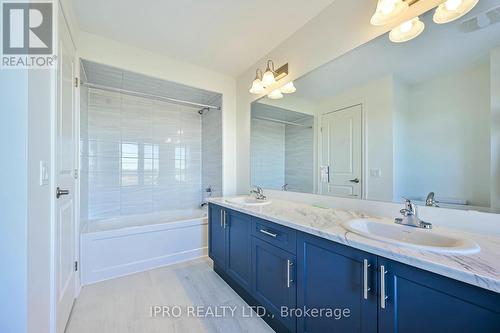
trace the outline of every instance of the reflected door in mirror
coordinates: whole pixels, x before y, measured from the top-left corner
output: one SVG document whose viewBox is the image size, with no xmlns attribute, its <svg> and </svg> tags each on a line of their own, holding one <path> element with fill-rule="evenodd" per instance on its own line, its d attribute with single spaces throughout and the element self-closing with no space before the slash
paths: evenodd
<svg viewBox="0 0 500 333">
<path fill-rule="evenodd" d="M 353 197 L 362 198 L 362 148 L 361 121 L 362 105 L 356 105 L 344 109 L 326 114 L 322 116 L 322 145 L 323 149 L 322 158 L 322 165 L 329 165 L 329 181 L 321 183 L 322 194 L 338 196 Z"/>
</svg>

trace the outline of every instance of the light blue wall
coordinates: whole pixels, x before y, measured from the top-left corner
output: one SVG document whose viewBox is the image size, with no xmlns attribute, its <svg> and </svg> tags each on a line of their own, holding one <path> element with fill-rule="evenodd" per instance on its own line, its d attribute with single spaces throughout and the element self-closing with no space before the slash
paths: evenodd
<svg viewBox="0 0 500 333">
<path fill-rule="evenodd" d="M 0 163 L 0 263 L 1 270 L 0 277 L 0 333 L 18 333 L 25 332 L 27 327 L 27 147 L 28 105 L 28 73 L 24 70 L 6 70 L 0 69 L 0 141 L 2 156 Z"/>
</svg>

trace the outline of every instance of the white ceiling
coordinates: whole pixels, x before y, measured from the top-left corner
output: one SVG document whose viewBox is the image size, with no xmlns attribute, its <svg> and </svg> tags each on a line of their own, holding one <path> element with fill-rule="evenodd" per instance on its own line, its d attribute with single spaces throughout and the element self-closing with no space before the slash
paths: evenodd
<svg viewBox="0 0 500 333">
<path fill-rule="evenodd" d="M 316 0 L 312 1 L 296 0 L 209 0 L 157 0 L 140 2 L 136 0 L 74 0 L 80 28 L 84 31 L 181 60 L 233 76 L 239 75 L 310 20 L 335 0 Z"/>
</svg>

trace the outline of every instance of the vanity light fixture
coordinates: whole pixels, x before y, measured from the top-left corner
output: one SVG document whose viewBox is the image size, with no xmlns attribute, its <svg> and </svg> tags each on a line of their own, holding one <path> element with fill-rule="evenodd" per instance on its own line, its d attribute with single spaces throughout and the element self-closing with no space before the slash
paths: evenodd
<svg viewBox="0 0 500 333">
<path fill-rule="evenodd" d="M 275 89 L 270 93 L 268 94 L 268 98 L 274 100 L 283 98 L 283 95 L 280 89 Z"/>
<path fill-rule="evenodd" d="M 254 94 L 262 94 L 266 88 L 270 87 L 283 78 L 288 75 L 288 63 L 285 64 L 277 69 L 275 69 L 274 63 L 272 60 L 268 60 L 266 70 L 263 75 L 259 68 L 256 71 L 256 75 L 251 88 L 249 91 Z"/>
<path fill-rule="evenodd" d="M 256 71 L 256 76 L 252 84 L 252 88 L 248 91 L 253 94 L 259 94 L 263 93 L 265 89 L 261 79 L 262 78 L 262 74 L 259 68 Z"/>
<path fill-rule="evenodd" d="M 450 22 L 455 20 L 465 15 L 476 6 L 479 0 L 448 0 L 437 7 L 433 17 L 434 22 L 438 24 L 442 24 Z"/>
<path fill-rule="evenodd" d="M 402 0 L 378 0 L 376 10 L 372 17 L 370 21 L 372 25 L 378 26 L 385 25 L 406 11 L 409 7 L 408 3 Z"/>
<path fill-rule="evenodd" d="M 425 24 L 421 21 L 420 21 L 419 17 L 416 17 L 403 23 L 397 27 L 392 30 L 389 34 L 389 38 L 392 42 L 399 43 L 405 42 L 415 38 L 421 34 L 425 28 Z"/>
<path fill-rule="evenodd" d="M 290 82 L 286 84 L 280 88 L 281 93 L 288 94 L 296 92 L 296 89 L 294 85 L 293 81 L 290 81 Z"/>
</svg>

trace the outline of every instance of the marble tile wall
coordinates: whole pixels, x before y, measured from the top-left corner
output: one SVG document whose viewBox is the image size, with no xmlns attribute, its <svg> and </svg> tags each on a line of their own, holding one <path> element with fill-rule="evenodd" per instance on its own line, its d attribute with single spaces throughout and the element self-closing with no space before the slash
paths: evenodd
<svg viewBox="0 0 500 333">
<path fill-rule="evenodd" d="M 209 111 L 205 111 L 202 117 L 202 178 L 203 200 L 210 196 L 215 197 L 222 196 L 222 111 L 212 109 Z M 211 194 L 205 190 L 210 187 L 212 190 Z"/>
<path fill-rule="evenodd" d="M 280 190 L 285 183 L 285 125 L 278 123 L 253 118 L 251 121 L 251 184 L 260 186 L 269 189 L 276 189 Z"/>
<path fill-rule="evenodd" d="M 288 185 L 288 190 L 296 192 L 313 193 L 314 189 L 314 132 L 313 128 L 314 122 L 314 117 L 308 117 L 294 122 L 308 126 L 304 127 L 289 125 L 285 125 L 285 181 Z"/>
<path fill-rule="evenodd" d="M 202 121 L 197 109 L 184 106 L 95 89 L 88 89 L 88 105 L 87 136 L 82 143 L 82 173 L 88 173 L 88 220 L 174 209 L 193 209 L 199 207 L 202 200 L 202 129 Z"/>
</svg>

